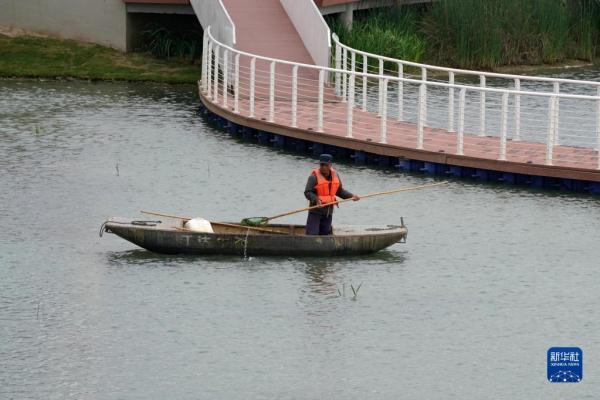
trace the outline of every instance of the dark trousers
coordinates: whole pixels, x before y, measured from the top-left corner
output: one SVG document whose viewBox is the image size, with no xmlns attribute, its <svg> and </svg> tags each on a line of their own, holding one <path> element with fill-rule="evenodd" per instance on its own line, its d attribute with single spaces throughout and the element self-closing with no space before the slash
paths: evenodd
<svg viewBox="0 0 600 400">
<path fill-rule="evenodd" d="M 332 235 L 332 213 L 328 216 L 319 213 L 315 213 L 309 212 L 306 224 L 306 235 Z"/>
</svg>

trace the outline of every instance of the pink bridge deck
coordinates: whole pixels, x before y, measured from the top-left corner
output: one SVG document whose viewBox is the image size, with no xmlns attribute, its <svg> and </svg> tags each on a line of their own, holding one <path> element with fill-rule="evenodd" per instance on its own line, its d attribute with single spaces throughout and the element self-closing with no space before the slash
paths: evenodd
<svg viewBox="0 0 600 400">
<path fill-rule="evenodd" d="M 594 149 L 565 146 L 555 146 L 553 153 L 553 166 L 583 169 L 588 169 L 599 174 L 596 180 L 600 181 L 600 171 L 596 170 L 598 163 L 598 153 Z M 545 165 L 546 145 L 542 143 L 507 140 L 506 151 L 506 162 L 524 164 Z M 498 161 L 501 140 L 497 137 L 464 134 L 464 156 Z M 398 121 L 392 118 L 387 118 L 387 145 L 399 147 L 417 149 L 417 129 L 416 124 Z M 353 124 L 356 128 L 353 132 L 353 138 L 372 143 L 380 142 L 379 127 L 382 119 L 374 113 L 353 109 Z M 327 101 L 324 105 L 323 133 L 344 139 L 347 133 L 345 116 L 347 103 Z M 424 132 L 424 151 L 456 155 L 457 143 L 457 135 L 442 129 L 425 127 Z M 317 131 L 317 104 L 313 101 L 298 101 L 297 128 L 313 132 Z M 275 115 L 273 124 L 290 127 L 291 123 L 291 105 L 290 100 L 279 98 L 275 102 Z M 267 121 L 269 116 L 269 101 L 265 99 L 256 99 L 254 112 L 256 120 Z M 249 101 L 245 98 L 240 98 L 239 111 L 242 116 L 249 116 Z M 234 106 L 233 99 L 229 95 L 227 108 L 231 111 Z M 219 103 L 222 108 L 222 92 Z"/>
<path fill-rule="evenodd" d="M 236 49 L 242 51 L 262 56 L 307 64 L 314 64 L 313 60 L 304 45 L 299 35 L 281 4 L 279 0 L 222 0 L 236 27 Z"/>
</svg>

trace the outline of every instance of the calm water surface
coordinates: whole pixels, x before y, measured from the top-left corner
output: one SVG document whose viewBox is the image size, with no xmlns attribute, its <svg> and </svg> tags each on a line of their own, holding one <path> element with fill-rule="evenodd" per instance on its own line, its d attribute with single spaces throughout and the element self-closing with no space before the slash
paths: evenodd
<svg viewBox="0 0 600 400">
<path fill-rule="evenodd" d="M 174 87 L 146 84 L 1 81 L 0 86 L 0 399 L 404 399 L 527 399 L 558 398 L 597 399 L 600 392 L 600 279 L 598 272 L 600 253 L 600 198 L 454 181 L 447 187 L 343 205 L 336 214 L 335 224 L 397 223 L 402 215 L 409 228 L 408 242 L 368 257 L 321 259 L 159 256 L 135 247 L 111 234 L 98 238 L 99 225 L 109 216 L 141 217 L 137 211 L 147 209 L 218 219 L 238 220 L 245 216 L 268 215 L 304 206 L 303 186 L 315 161 L 303 155 L 286 153 L 238 141 L 208 126 L 197 114 L 198 101 L 193 87 Z M 337 166 L 346 187 L 360 193 L 430 182 L 431 178 L 346 165 Z M 584 352 L 584 381 L 578 384 L 558 385 L 546 382 L 545 359 L 549 346 L 580 346 Z M 363 283 L 355 300 L 348 286 Z M 288 222 L 303 222 L 304 215 L 288 218 Z"/>
</svg>

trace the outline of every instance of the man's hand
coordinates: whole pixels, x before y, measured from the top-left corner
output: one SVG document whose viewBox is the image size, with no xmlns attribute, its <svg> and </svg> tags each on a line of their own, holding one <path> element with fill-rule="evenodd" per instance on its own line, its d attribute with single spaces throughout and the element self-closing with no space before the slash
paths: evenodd
<svg viewBox="0 0 600 400">
<path fill-rule="evenodd" d="M 317 198 L 316 205 L 318 206 L 322 205 L 322 202 L 320 198 Z"/>
<path fill-rule="evenodd" d="M 353 195 L 352 198 L 353 201 L 357 201 L 360 200 L 360 196 L 356 195 Z"/>
</svg>

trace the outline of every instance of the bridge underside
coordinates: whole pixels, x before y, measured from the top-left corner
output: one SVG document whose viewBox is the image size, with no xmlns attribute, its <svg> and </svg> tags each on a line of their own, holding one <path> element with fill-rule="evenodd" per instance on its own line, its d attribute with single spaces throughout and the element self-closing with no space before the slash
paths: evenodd
<svg viewBox="0 0 600 400">
<path fill-rule="evenodd" d="M 189 0 L 124 0 L 126 7 L 128 13 L 144 13 L 167 14 L 178 14 L 195 15 L 194 11 L 190 4 Z"/>
<path fill-rule="evenodd" d="M 352 15 L 354 11 L 383 7 L 387 7 L 401 4 L 405 5 L 430 3 L 434 0 L 313 0 L 323 15 L 339 14 L 345 20 L 352 20 Z M 195 14 L 189 0 L 123 0 L 127 5 L 127 11 L 134 13 L 170 13 Z M 229 9 L 234 2 L 244 7 L 245 1 L 234 1 L 228 3 L 224 1 Z"/>
</svg>

